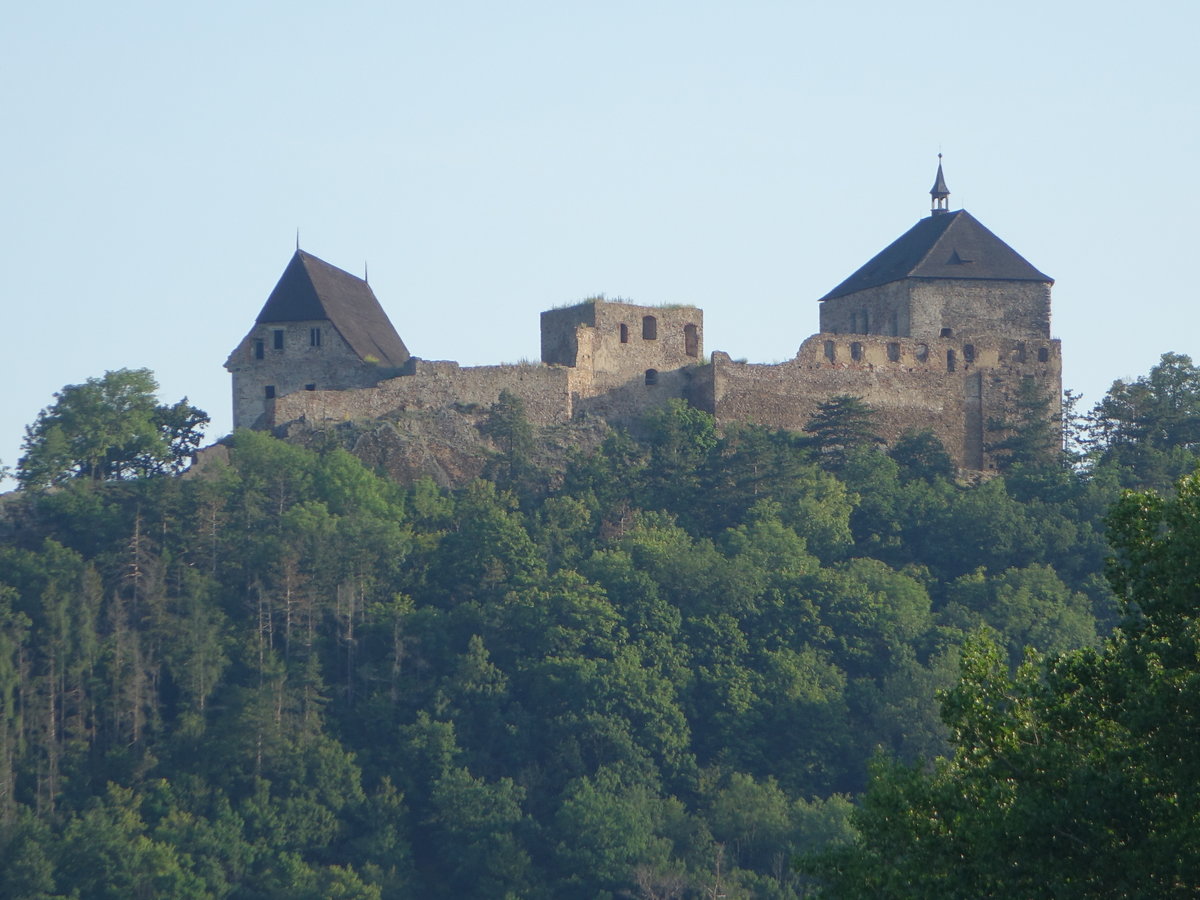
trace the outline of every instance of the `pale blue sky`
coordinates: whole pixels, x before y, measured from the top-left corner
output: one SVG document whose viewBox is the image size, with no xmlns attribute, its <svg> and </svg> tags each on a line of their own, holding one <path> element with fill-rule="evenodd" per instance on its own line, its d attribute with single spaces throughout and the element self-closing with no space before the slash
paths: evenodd
<svg viewBox="0 0 1200 900">
<path fill-rule="evenodd" d="M 0 28 L 0 163 L 6 178 L 0 232 L 6 341 L 1 359 L 0 460 L 15 464 L 23 429 L 61 386 L 120 367 L 152 367 L 169 402 L 185 395 L 213 415 L 212 439 L 230 426 L 229 379 L 221 364 L 250 325 L 291 255 L 298 226 L 304 249 L 357 274 L 368 261 L 372 286 L 414 355 L 477 364 L 538 358 L 538 312 L 600 292 L 645 303 L 694 303 L 706 310 L 706 348 L 765 363 L 789 358 L 817 325 L 817 299 L 926 213 L 938 150 L 944 151 L 952 208 L 964 207 L 1056 281 L 1053 332 L 1064 341 L 1065 383 L 1095 402 L 1115 378 L 1144 374 L 1165 350 L 1200 354 L 1200 295 L 1195 282 L 1200 150 L 1200 3 L 1012 2 L 985 4 L 713 2 L 344 2 L 74 3 L 9 5 Z"/>
</svg>

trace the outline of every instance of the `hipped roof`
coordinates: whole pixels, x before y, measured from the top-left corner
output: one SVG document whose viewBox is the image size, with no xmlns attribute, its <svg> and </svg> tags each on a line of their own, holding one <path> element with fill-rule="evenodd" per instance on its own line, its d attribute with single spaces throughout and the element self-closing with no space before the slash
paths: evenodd
<svg viewBox="0 0 1200 900">
<path fill-rule="evenodd" d="M 1053 279 L 1038 270 L 966 211 L 959 210 L 925 217 L 821 299 L 829 300 L 906 278 L 1030 281 L 1053 283 Z"/>
<path fill-rule="evenodd" d="M 367 282 L 298 248 L 255 321 L 261 324 L 322 320 L 328 320 L 361 359 L 378 361 L 381 365 L 399 367 L 410 358 L 409 353 Z"/>
</svg>

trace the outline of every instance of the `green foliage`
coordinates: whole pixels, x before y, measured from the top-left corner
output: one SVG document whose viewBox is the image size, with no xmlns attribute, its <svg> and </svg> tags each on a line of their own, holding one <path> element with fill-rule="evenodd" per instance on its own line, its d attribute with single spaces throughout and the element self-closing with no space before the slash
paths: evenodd
<svg viewBox="0 0 1200 900">
<path fill-rule="evenodd" d="M 916 434 L 883 454 L 852 407 L 830 416 L 826 454 L 800 436 L 750 427 L 717 432 L 711 417 L 678 403 L 650 417 L 639 436 L 614 432 L 596 453 L 575 455 L 559 483 L 533 467 L 539 441 L 509 397 L 492 411 L 497 457 L 489 478 L 450 492 L 426 480 L 402 487 L 377 476 L 344 449 L 307 450 L 252 431 L 231 436 L 228 461 L 195 478 L 65 483 L 56 491 L 14 494 L 0 527 L 0 893 L 15 897 L 104 895 L 106 881 L 129 895 L 359 897 L 811 896 L 817 880 L 790 868 L 791 858 L 850 840 L 851 795 L 863 790 L 874 753 L 913 763 L 950 752 L 947 739 L 987 725 L 984 713 L 940 721 L 935 693 L 956 683 L 960 644 L 981 627 L 1005 643 L 976 683 L 1026 685 L 1009 670 L 1028 642 L 1049 652 L 1099 644 L 1115 617 L 1113 596 L 1101 585 L 1103 514 L 1120 481 L 1113 468 L 1063 469 L 1048 492 L 1013 474 L 971 485 L 952 482 L 937 442 Z M 878 765 L 914 796 L 924 775 Z M 984 692 L 963 709 L 1001 708 L 1001 695 Z"/>
<path fill-rule="evenodd" d="M 27 427 L 18 468 L 18 480 L 24 488 L 42 488 L 78 477 L 100 482 L 183 470 L 199 445 L 208 415 L 187 403 L 186 398 L 171 406 L 157 404 L 155 396 L 158 385 L 149 369 L 119 369 L 77 385 L 67 385 L 55 395 L 55 403 L 41 411 L 33 424 Z"/>
</svg>

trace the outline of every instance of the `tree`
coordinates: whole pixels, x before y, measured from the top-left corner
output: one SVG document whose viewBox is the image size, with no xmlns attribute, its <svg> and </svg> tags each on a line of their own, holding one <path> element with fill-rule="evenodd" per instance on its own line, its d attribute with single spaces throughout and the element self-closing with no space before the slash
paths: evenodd
<svg viewBox="0 0 1200 900">
<path fill-rule="evenodd" d="M 925 768 L 877 762 L 869 789 L 854 820 L 860 836 L 853 847 L 827 853 L 804 867 L 825 876 L 832 897 L 956 896 L 1053 898 L 1193 896 L 1200 888 L 1200 833 L 1194 789 L 1200 770 L 1193 744 L 1200 725 L 1200 614 L 1195 587 L 1200 577 L 1200 474 L 1181 479 L 1172 498 L 1128 492 L 1109 513 L 1109 534 L 1114 550 L 1108 577 L 1126 612 L 1121 628 L 1099 648 L 1075 650 L 1042 660 L 1032 654 L 1013 675 L 1003 650 L 984 635 L 974 637 L 963 650 L 961 682 L 944 696 L 942 715 L 951 732 L 954 755 Z"/>
<path fill-rule="evenodd" d="M 841 470 L 855 451 L 873 448 L 883 444 L 883 439 L 875 432 L 875 414 L 871 407 L 860 398 L 847 395 L 840 395 L 818 404 L 817 410 L 803 430 L 811 436 L 809 443 L 816 451 L 823 467 L 835 472 Z"/>
<path fill-rule="evenodd" d="M 18 468 L 18 480 L 23 488 L 41 488 L 78 478 L 102 481 L 182 471 L 200 442 L 204 426 L 210 421 L 206 413 L 188 404 L 185 398 L 172 406 L 158 404 L 155 395 L 158 385 L 149 369 L 120 369 L 76 385 L 68 385 L 55 394 L 55 403 L 42 410 L 33 424 L 27 427 Z"/>
</svg>

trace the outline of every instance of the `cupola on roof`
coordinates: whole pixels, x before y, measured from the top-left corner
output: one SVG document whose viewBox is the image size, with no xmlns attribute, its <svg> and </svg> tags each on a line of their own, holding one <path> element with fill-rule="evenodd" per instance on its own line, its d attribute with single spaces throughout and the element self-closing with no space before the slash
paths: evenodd
<svg viewBox="0 0 1200 900">
<path fill-rule="evenodd" d="M 1053 279 L 1041 272 L 965 210 L 949 211 L 936 205 L 944 202 L 949 195 L 939 160 L 935 183 L 930 192 L 935 206 L 930 216 L 922 219 L 820 300 L 829 300 L 906 278 L 1023 281 L 1053 283 Z"/>
</svg>

